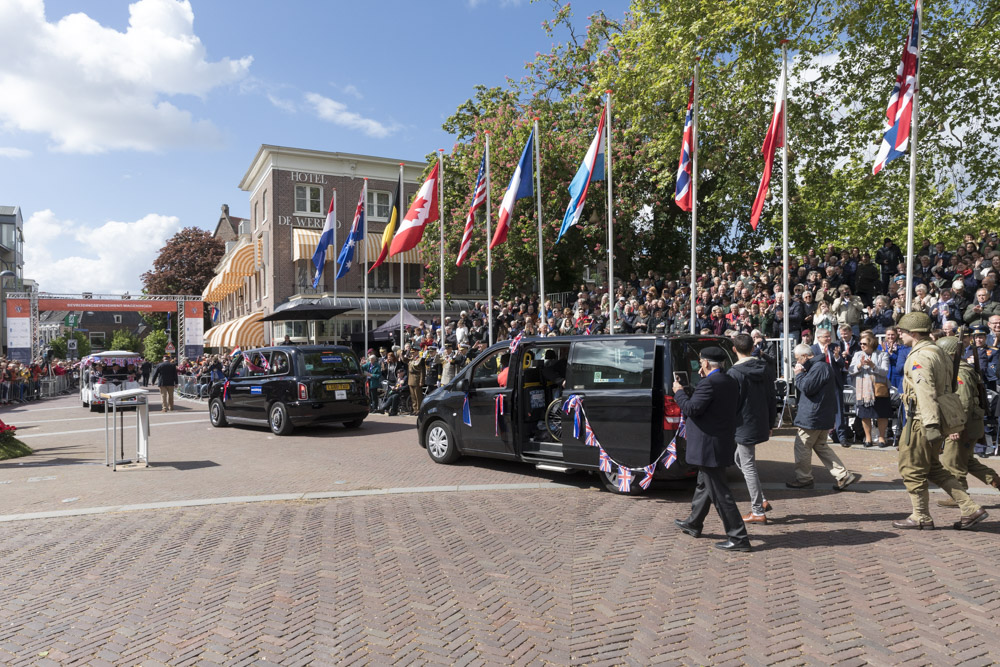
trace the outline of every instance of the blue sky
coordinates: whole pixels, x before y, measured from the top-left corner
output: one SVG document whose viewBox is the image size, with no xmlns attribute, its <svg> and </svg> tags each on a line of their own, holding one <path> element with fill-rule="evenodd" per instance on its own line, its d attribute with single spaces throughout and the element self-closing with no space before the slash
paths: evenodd
<svg viewBox="0 0 1000 667">
<path fill-rule="evenodd" d="M 39 281 L 42 291 L 139 291 L 141 272 L 148 269 L 162 243 L 183 226 L 213 228 L 224 202 L 239 216 L 248 215 L 248 196 L 236 187 L 261 143 L 413 159 L 454 143 L 440 126 L 477 84 L 494 85 L 524 75 L 524 63 L 553 44 L 540 25 L 553 14 L 551 3 L 522 0 L 459 0 L 359 2 L 308 0 L 138 0 L 3 0 L 0 4 L 0 38 L 6 49 L 0 68 L 0 205 L 20 205 L 25 219 L 25 276 Z M 627 1 L 573 1 L 574 22 L 582 28 L 588 15 L 600 9 L 613 18 L 623 17 Z"/>
</svg>

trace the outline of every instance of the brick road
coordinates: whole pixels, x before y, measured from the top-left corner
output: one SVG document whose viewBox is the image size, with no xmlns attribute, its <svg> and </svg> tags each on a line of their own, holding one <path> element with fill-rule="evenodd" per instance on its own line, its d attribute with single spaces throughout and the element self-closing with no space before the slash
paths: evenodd
<svg viewBox="0 0 1000 667">
<path fill-rule="evenodd" d="M 671 521 L 686 514 L 689 490 L 665 488 L 635 499 L 602 492 L 587 476 L 545 476 L 526 466 L 471 460 L 457 466 L 435 466 L 413 440 L 412 421 L 377 418 L 361 430 L 311 429 L 289 439 L 271 439 L 263 429 L 208 429 L 200 408 L 155 417 L 151 453 L 160 466 L 113 474 L 103 466 L 103 422 L 63 398 L 0 416 L 18 425 L 39 453 L 0 467 L 0 514 L 11 514 L 223 497 L 394 488 L 391 494 L 114 512 L 0 522 L 0 663 L 7 664 L 676 664 L 991 664 L 1000 647 L 997 557 L 1000 509 L 977 531 L 899 532 L 889 522 L 908 513 L 890 452 L 837 450 L 867 481 L 856 491 L 834 494 L 821 488 L 830 477 L 817 471 L 820 491 L 794 492 L 777 488 L 791 471 L 788 441 L 775 441 L 759 448 L 776 522 L 752 530 L 754 553 L 727 555 L 711 547 L 722 536 L 717 517 L 710 517 L 704 539 L 678 534 Z M 481 490 L 426 492 L 429 487 L 482 484 Z M 956 511 L 932 508 L 940 526 L 954 520 Z M 980 492 L 978 500 L 991 507 L 999 496 Z"/>
</svg>

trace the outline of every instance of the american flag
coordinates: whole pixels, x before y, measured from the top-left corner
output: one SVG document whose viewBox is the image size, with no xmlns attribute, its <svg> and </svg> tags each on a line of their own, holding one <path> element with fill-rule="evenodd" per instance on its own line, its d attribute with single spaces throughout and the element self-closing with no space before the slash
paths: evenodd
<svg viewBox="0 0 1000 667">
<path fill-rule="evenodd" d="M 606 451 L 600 448 L 599 453 L 600 461 L 599 470 L 605 472 L 612 473 L 612 465 L 611 460 Z"/>
<path fill-rule="evenodd" d="M 693 119 L 694 78 L 691 83 L 682 141 L 682 147 L 679 162 L 675 192 L 675 201 L 680 209 L 688 212 L 692 210 L 692 177 Z"/>
<path fill-rule="evenodd" d="M 631 483 L 634 479 L 634 475 L 630 469 L 623 466 L 618 466 L 618 490 L 622 493 L 629 493 L 631 489 Z"/>
<path fill-rule="evenodd" d="M 920 32 L 918 20 L 920 0 L 915 1 L 910 29 L 905 39 L 900 63 L 897 69 L 896 80 L 890 98 L 886 113 L 886 130 L 872 170 L 873 175 L 879 173 L 888 162 L 902 155 L 907 151 L 910 131 L 913 106 L 912 102 L 915 92 L 919 58 L 919 38 Z"/>
<path fill-rule="evenodd" d="M 647 490 L 651 484 L 654 474 L 656 466 L 655 462 L 643 468 L 645 475 L 643 479 L 639 482 L 640 486 L 643 490 Z"/>
<path fill-rule="evenodd" d="M 461 266 L 467 257 L 470 249 L 473 229 L 475 220 L 475 213 L 484 203 L 487 197 L 485 173 L 486 169 L 486 159 L 484 154 L 478 173 L 473 193 L 473 199 L 465 221 L 465 226 L 456 262 L 456 266 Z"/>
</svg>

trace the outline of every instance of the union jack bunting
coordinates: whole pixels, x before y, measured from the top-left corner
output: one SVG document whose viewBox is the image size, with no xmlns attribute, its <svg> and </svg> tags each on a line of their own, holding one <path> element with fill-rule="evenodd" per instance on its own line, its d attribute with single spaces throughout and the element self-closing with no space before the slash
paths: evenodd
<svg viewBox="0 0 1000 667">
<path fill-rule="evenodd" d="M 471 413 L 468 394 L 466 394 L 464 398 L 463 407 L 463 424 L 467 426 L 471 427 Z"/>
<path fill-rule="evenodd" d="M 681 210 L 689 212 L 692 210 L 692 197 L 691 179 L 693 145 L 693 117 L 694 81 L 692 77 L 682 141 L 682 147 L 679 162 L 675 191 L 675 202 Z"/>
<path fill-rule="evenodd" d="M 600 471 L 606 472 L 608 473 L 612 472 L 612 464 L 611 460 L 606 451 L 600 448 L 599 453 L 600 459 L 600 463 L 599 467 Z"/>
<path fill-rule="evenodd" d="M 656 462 L 655 462 L 643 468 L 645 475 L 641 481 L 639 482 L 640 486 L 643 490 L 647 490 L 651 484 L 654 474 L 656 466 Z"/>
<path fill-rule="evenodd" d="M 500 433 L 501 416 L 504 414 L 504 397 L 501 393 L 495 396 L 495 435 L 499 437 Z"/>
<path fill-rule="evenodd" d="M 677 431 L 675 434 L 675 440 L 679 437 L 683 438 L 686 437 L 686 425 L 684 417 L 682 416 Z"/>
<path fill-rule="evenodd" d="M 475 213 L 484 203 L 486 199 L 486 181 L 485 177 L 486 165 L 486 159 L 484 154 L 478 173 L 473 192 L 473 197 L 471 205 L 466 217 L 465 226 L 456 262 L 456 266 L 461 266 L 467 257 L 470 249 L 475 218 Z"/>
<path fill-rule="evenodd" d="M 230 384 L 230 380 L 226 379 L 223 386 L 222 402 L 226 402 L 228 398 L 228 391 Z"/>
<path fill-rule="evenodd" d="M 257 365 L 252 362 L 250 356 L 246 353 L 241 354 L 248 369 L 252 372 L 261 373 L 267 370 L 262 366 Z"/>
<path fill-rule="evenodd" d="M 520 345 L 522 338 L 523 333 L 519 332 L 511 341 L 509 348 L 509 352 L 512 356 L 516 352 Z"/>
<path fill-rule="evenodd" d="M 618 490 L 622 493 L 629 493 L 631 489 L 631 483 L 635 476 L 629 468 L 619 465 L 618 470 Z"/>
<path fill-rule="evenodd" d="M 601 447 L 594 433 L 588 420 L 584 416 L 585 426 L 585 445 L 595 447 Z"/>
<path fill-rule="evenodd" d="M 664 460 L 664 468 L 669 469 L 677 459 L 676 448 L 675 441 L 672 441 L 667 447 L 667 454 Z"/>
<path fill-rule="evenodd" d="M 915 91 L 919 60 L 919 39 L 920 29 L 918 18 L 920 0 L 915 1 L 910 29 L 905 39 L 901 60 L 896 73 L 896 79 L 890 98 L 886 113 L 886 130 L 872 169 L 873 175 L 879 173 L 888 162 L 906 153 L 908 146 L 913 106 L 912 102 Z"/>
<path fill-rule="evenodd" d="M 580 435 L 581 416 L 582 408 L 582 398 L 578 395 L 569 395 L 562 408 L 567 415 L 572 410 L 574 411 L 573 432 L 573 437 L 579 439 Z"/>
</svg>

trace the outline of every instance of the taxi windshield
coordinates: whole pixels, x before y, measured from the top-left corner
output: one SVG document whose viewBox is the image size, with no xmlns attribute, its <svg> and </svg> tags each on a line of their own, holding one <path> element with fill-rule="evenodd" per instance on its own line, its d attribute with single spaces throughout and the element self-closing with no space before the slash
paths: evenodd
<svg viewBox="0 0 1000 667">
<path fill-rule="evenodd" d="M 305 373 L 311 376 L 319 376 L 355 373 L 359 372 L 358 362 L 352 353 L 337 350 L 323 350 L 302 354 Z"/>
</svg>

